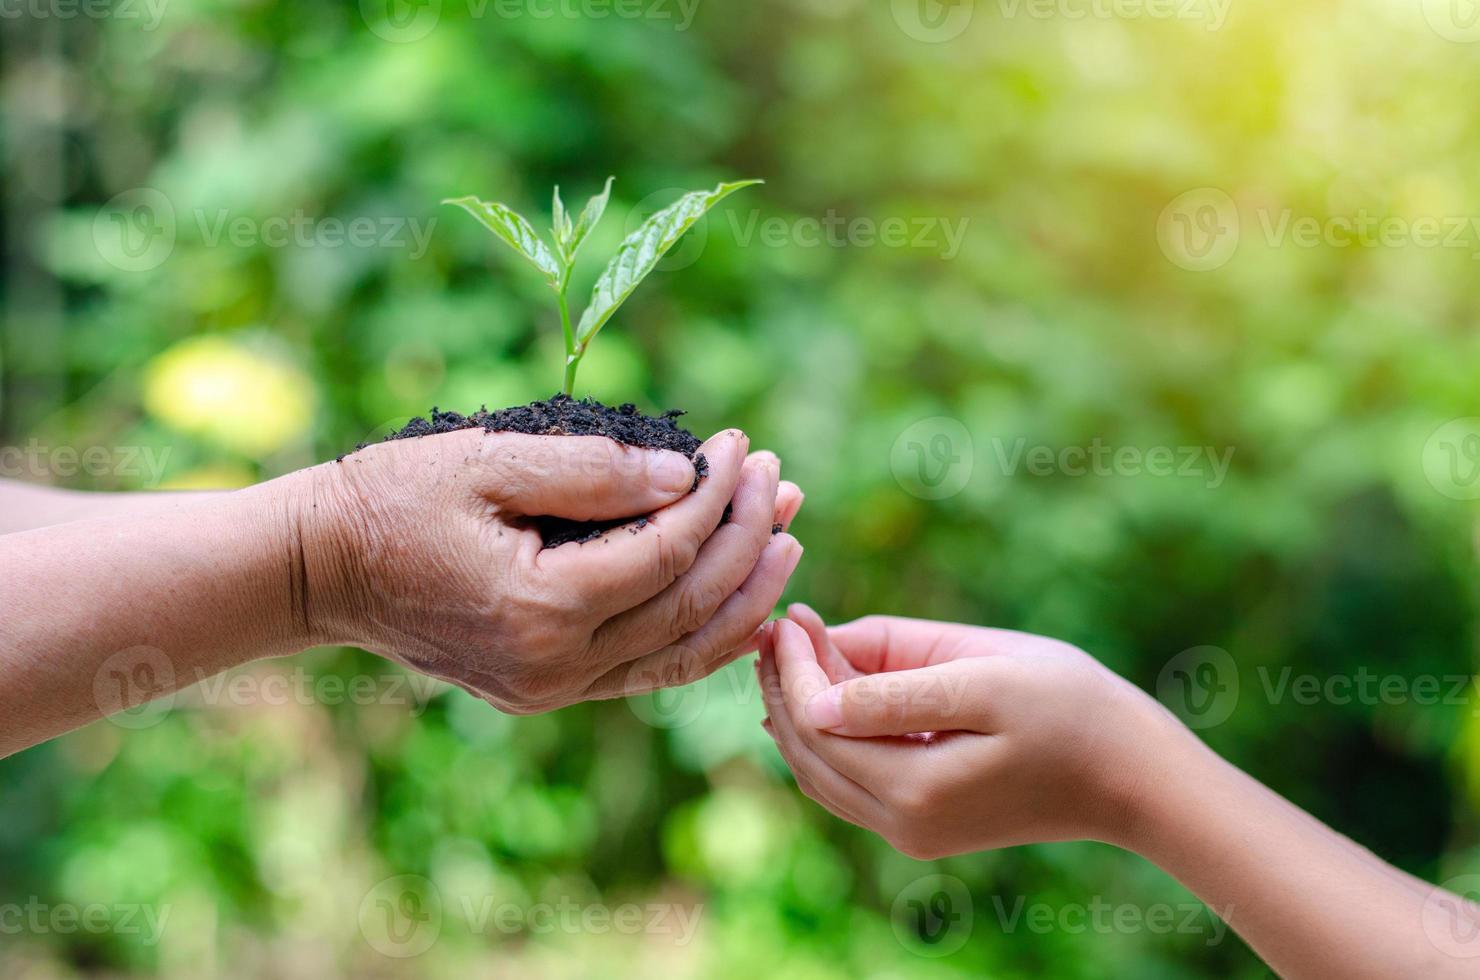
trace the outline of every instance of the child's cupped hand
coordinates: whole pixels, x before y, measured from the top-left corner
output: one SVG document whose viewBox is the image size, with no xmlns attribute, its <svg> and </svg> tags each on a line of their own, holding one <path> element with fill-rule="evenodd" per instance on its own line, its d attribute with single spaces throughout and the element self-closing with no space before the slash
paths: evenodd
<svg viewBox="0 0 1480 980">
<path fill-rule="evenodd" d="M 1157 755 L 1188 736 L 1186 729 L 1149 697 L 1071 644 L 1020 632 L 874 615 L 830 629 L 811 608 L 798 605 L 760 637 L 758 671 L 769 717 L 765 723 L 804 794 L 845 820 L 877 832 L 904 854 L 921 859 L 1042 841 L 1096 839 L 1131 846 L 1139 795 L 1148 780 L 1159 779 Z"/>
</svg>

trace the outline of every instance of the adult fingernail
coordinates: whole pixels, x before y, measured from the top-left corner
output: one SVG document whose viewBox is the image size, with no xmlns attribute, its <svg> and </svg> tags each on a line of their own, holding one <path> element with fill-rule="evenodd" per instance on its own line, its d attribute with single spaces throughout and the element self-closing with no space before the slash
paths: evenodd
<svg viewBox="0 0 1480 980">
<path fill-rule="evenodd" d="M 804 549 L 800 544 L 796 544 L 792 549 L 787 561 L 787 569 L 786 573 L 788 577 L 794 572 L 799 563 L 804 553 Z"/>
<path fill-rule="evenodd" d="M 676 453 L 663 451 L 649 454 L 649 476 L 653 485 L 662 491 L 675 492 L 687 490 L 693 485 L 695 474 L 693 463 Z"/>
<path fill-rule="evenodd" d="M 806 704 L 806 718 L 813 727 L 821 729 L 831 729 L 839 727 L 843 724 L 841 704 L 842 691 L 840 687 L 834 686 L 825 689 L 812 697 Z"/>
</svg>

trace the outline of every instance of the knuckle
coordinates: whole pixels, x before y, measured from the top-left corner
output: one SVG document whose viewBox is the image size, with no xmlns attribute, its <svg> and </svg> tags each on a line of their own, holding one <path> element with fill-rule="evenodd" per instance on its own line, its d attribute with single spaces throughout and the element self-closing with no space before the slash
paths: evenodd
<svg viewBox="0 0 1480 980">
<path fill-rule="evenodd" d="M 708 623 L 724 599 L 723 591 L 711 582 L 691 582 L 681 589 L 677 598 L 674 616 L 674 625 L 680 634 L 695 632 Z"/>
<path fill-rule="evenodd" d="M 911 820 L 928 817 L 934 809 L 935 800 L 933 792 L 928 784 L 918 780 L 900 780 L 891 794 L 891 806 L 904 817 Z"/>
<path fill-rule="evenodd" d="M 659 571 L 664 581 L 672 581 L 689 569 L 696 559 L 700 544 L 689 534 L 669 534 L 657 536 L 656 559 Z"/>
<path fill-rule="evenodd" d="M 548 704 L 562 702 L 568 693 L 568 682 L 563 671 L 534 667 L 514 673 L 505 683 L 505 699 L 509 701 L 512 714 L 533 714 L 545 709 Z"/>
</svg>

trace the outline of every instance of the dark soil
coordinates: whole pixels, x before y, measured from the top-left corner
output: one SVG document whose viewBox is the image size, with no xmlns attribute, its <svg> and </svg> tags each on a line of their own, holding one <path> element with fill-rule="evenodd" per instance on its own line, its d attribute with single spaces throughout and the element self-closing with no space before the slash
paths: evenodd
<svg viewBox="0 0 1480 980">
<path fill-rule="evenodd" d="M 560 393 L 547 400 L 489 412 L 486 407 L 468 416 L 432 409 L 429 419 L 413 418 L 406 426 L 386 437 L 387 442 L 479 427 L 489 432 L 509 432 L 539 435 L 605 436 L 629 446 L 678 452 L 693 459 L 696 472 L 694 490 L 709 468 L 700 449 L 701 441 L 674 421 L 685 412 L 673 409 L 658 416 L 648 416 L 629 403 L 614 408 L 592 399 L 576 400 Z M 558 518 L 539 518 L 536 523 L 547 548 L 594 540 L 611 528 L 628 525 L 631 533 L 638 533 L 649 523 L 645 515 L 633 515 L 623 519 L 600 522 L 579 522 Z"/>
</svg>

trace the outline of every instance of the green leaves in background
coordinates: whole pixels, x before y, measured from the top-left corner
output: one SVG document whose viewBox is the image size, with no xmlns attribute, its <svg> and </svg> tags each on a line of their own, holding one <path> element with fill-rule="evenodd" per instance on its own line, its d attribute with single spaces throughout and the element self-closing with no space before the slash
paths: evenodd
<svg viewBox="0 0 1480 980">
<path fill-rule="evenodd" d="M 594 287 L 590 304 L 582 315 L 576 334 L 578 350 L 582 350 L 685 233 L 716 204 L 734 192 L 763 182 L 758 179 L 719 184 L 714 190 L 688 193 L 675 203 L 653 215 L 624 240 Z"/>
</svg>

